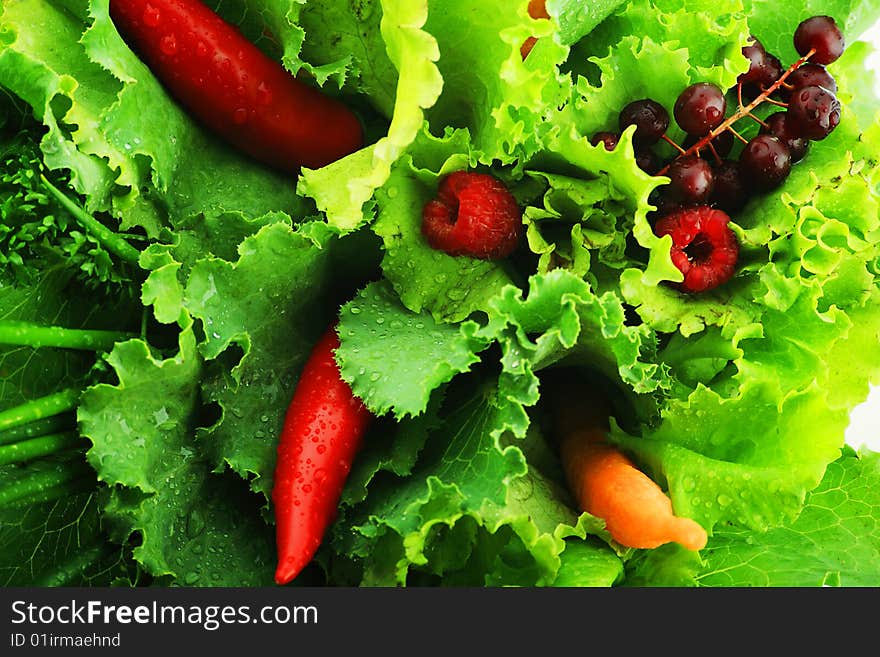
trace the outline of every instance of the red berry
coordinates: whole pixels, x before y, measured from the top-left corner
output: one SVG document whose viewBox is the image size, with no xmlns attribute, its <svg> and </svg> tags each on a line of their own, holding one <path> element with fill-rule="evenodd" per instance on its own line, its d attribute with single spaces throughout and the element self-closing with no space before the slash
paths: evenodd
<svg viewBox="0 0 880 657">
<path fill-rule="evenodd" d="M 724 94 L 716 85 L 709 83 L 696 83 L 685 89 L 679 96 L 674 106 L 673 113 L 677 123 L 688 134 L 701 137 L 722 123 L 725 117 L 726 101 Z"/>
<path fill-rule="evenodd" d="M 745 206 L 749 199 L 749 190 L 743 177 L 739 161 L 726 159 L 714 168 L 714 183 L 711 198 L 712 205 L 728 213 L 738 212 Z"/>
<path fill-rule="evenodd" d="M 681 291 L 697 293 L 712 289 L 728 281 L 734 273 L 739 253 L 739 246 L 735 235 L 728 225 L 730 218 L 724 211 L 707 206 L 680 209 L 658 220 L 654 230 L 659 237 L 669 234 L 672 238 L 671 258 L 674 264 L 684 275 L 684 280 L 678 284 Z"/>
<path fill-rule="evenodd" d="M 448 175 L 441 180 L 436 198 L 427 202 L 423 209 L 422 233 L 431 247 L 445 252 L 453 256 L 465 256 L 489 260 L 503 258 L 511 254 L 516 247 L 522 230 L 522 213 L 514 197 L 499 180 L 489 175 L 475 172 L 459 171 Z"/>
<path fill-rule="evenodd" d="M 809 140 L 803 137 L 793 134 L 788 123 L 788 116 L 787 112 L 776 112 L 765 119 L 765 125 L 761 127 L 760 134 L 769 134 L 775 137 L 789 149 L 791 162 L 793 164 L 803 159 L 809 147 Z"/>
<path fill-rule="evenodd" d="M 841 105 L 835 94 L 828 90 L 818 86 L 808 86 L 795 90 L 789 102 L 786 121 L 790 134 L 803 137 L 809 140 L 819 141 L 828 136 L 839 124 L 841 116 Z"/>
<path fill-rule="evenodd" d="M 750 44 L 742 48 L 742 53 L 750 62 L 750 69 L 738 77 L 738 82 L 743 85 L 747 94 L 757 96 L 760 91 L 769 87 L 779 79 L 784 71 L 780 61 L 777 57 L 767 52 L 761 42 L 752 37 Z"/>
<path fill-rule="evenodd" d="M 752 138 L 741 152 L 739 158 L 741 170 L 748 182 L 761 191 L 768 191 L 779 187 L 790 174 L 792 163 L 791 153 L 787 145 L 774 135 L 767 133 L 763 133 Z"/>
<path fill-rule="evenodd" d="M 606 150 L 613 151 L 619 143 L 620 135 L 616 133 L 605 131 L 595 133 L 591 138 L 590 143 L 594 146 L 598 145 L 601 141 L 605 147 Z"/>
<path fill-rule="evenodd" d="M 810 51 L 814 51 L 812 61 L 818 64 L 827 65 L 837 60 L 845 50 L 845 38 L 833 18 L 826 16 L 813 16 L 800 23 L 794 34 L 794 47 L 801 56 L 806 56 Z"/>
<path fill-rule="evenodd" d="M 636 129 L 633 136 L 633 143 L 640 145 L 650 145 L 656 143 L 666 132 L 669 126 L 669 115 L 665 108 L 657 102 L 650 99 L 642 99 L 628 103 L 619 114 L 619 127 L 621 132 L 631 125 L 635 125 Z"/>
<path fill-rule="evenodd" d="M 786 82 L 793 87 L 797 89 L 809 86 L 819 86 L 824 88 L 833 93 L 837 93 L 837 84 L 835 78 L 829 73 L 825 67 L 819 64 L 811 63 L 805 63 L 788 76 Z"/>
<path fill-rule="evenodd" d="M 699 206 L 707 203 L 711 195 L 714 182 L 714 177 L 711 165 L 705 160 L 695 155 L 689 155 L 677 158 L 670 166 L 667 174 L 670 179 L 667 192 L 670 197 L 683 205 Z"/>
<path fill-rule="evenodd" d="M 661 169 L 662 165 L 658 156 L 649 148 L 640 148 L 635 151 L 636 164 L 641 170 L 650 175 L 655 175 Z"/>
</svg>

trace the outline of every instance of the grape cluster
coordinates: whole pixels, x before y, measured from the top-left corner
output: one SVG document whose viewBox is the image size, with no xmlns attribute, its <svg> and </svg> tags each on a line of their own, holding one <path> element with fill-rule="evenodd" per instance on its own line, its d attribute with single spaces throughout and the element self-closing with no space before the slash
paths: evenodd
<svg viewBox="0 0 880 657">
<path fill-rule="evenodd" d="M 595 145 L 602 142 L 609 151 L 615 148 L 624 130 L 634 125 L 633 144 L 638 166 L 648 174 L 668 176 L 669 183 L 658 188 L 651 199 L 657 209 L 653 217 L 659 219 L 681 210 L 708 206 L 729 214 L 742 209 L 751 194 L 770 191 L 780 186 L 788 177 L 793 166 L 806 156 L 810 142 L 825 139 L 839 124 L 841 112 L 835 80 L 825 67 L 839 58 L 845 47 L 844 38 L 834 19 L 828 16 L 815 16 L 800 23 L 794 34 L 794 46 L 801 58 L 788 69 L 754 37 L 742 51 L 749 62 L 749 69 L 738 78 L 736 87 L 725 92 L 713 83 L 695 83 L 682 91 L 674 105 L 672 115 L 676 123 L 687 135 L 681 146 L 667 136 L 671 118 L 666 109 L 654 100 L 646 98 L 630 102 L 619 112 L 618 132 L 598 132 L 590 141 Z M 735 127 L 737 122 L 747 118 L 758 122 L 761 128 L 753 138 L 745 139 Z M 676 156 L 664 163 L 652 148 L 662 140 L 674 147 Z M 755 108 L 764 103 L 781 108 L 763 120 L 754 114 Z M 711 277 L 714 286 L 723 282 L 720 277 Z M 728 114 L 728 105 L 736 101 L 736 108 Z M 742 142 L 742 147 L 735 151 L 736 140 Z"/>
</svg>

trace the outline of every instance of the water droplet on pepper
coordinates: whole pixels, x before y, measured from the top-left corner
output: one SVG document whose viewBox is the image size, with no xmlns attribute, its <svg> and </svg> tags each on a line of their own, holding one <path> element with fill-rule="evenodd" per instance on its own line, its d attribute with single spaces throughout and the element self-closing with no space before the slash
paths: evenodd
<svg viewBox="0 0 880 657">
<path fill-rule="evenodd" d="M 149 27 L 157 27 L 161 20 L 161 14 L 158 9 L 147 3 L 142 15 L 142 20 L 145 25 Z"/>
<path fill-rule="evenodd" d="M 160 39 L 159 46 L 161 52 L 168 56 L 173 56 L 177 51 L 177 44 L 175 36 L 172 34 L 167 34 Z"/>
</svg>

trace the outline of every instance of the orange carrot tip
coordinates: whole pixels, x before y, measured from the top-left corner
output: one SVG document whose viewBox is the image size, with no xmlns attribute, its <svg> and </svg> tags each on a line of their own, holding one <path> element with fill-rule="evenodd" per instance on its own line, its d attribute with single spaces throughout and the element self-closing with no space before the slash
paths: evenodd
<svg viewBox="0 0 880 657">
<path fill-rule="evenodd" d="M 671 500 L 654 481 L 636 467 L 626 455 L 614 446 L 585 438 L 583 434 L 572 434 L 562 442 L 562 458 L 568 482 L 581 510 L 604 520 L 608 531 L 614 540 L 627 547 L 651 549 L 673 541 L 691 550 L 701 550 L 708 539 L 705 529 L 691 519 L 674 515 Z"/>
</svg>

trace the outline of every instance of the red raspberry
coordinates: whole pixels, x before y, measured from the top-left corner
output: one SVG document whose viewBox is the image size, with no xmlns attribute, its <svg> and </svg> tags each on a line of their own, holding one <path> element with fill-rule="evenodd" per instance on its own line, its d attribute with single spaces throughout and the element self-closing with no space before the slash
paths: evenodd
<svg viewBox="0 0 880 657">
<path fill-rule="evenodd" d="M 739 246 L 735 235 L 728 225 L 730 218 L 724 211 L 707 206 L 678 209 L 657 221 L 654 232 L 659 236 L 671 235 L 673 243 L 671 253 L 672 262 L 684 275 L 684 281 L 678 284 L 682 291 L 697 293 L 712 289 L 728 281 L 734 273 L 739 251 Z"/>
<path fill-rule="evenodd" d="M 454 256 L 466 256 L 489 260 L 503 258 L 511 254 L 516 247 L 522 230 L 522 213 L 513 196 L 501 182 L 490 175 L 459 170 L 441 179 L 437 198 L 430 201 L 424 206 L 423 213 L 422 232 L 430 246 Z"/>
</svg>

